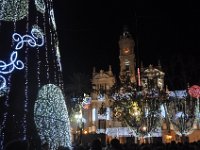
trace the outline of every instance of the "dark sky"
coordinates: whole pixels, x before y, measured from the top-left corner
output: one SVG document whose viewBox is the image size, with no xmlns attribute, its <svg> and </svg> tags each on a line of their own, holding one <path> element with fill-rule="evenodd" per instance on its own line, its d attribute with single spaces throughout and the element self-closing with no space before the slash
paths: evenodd
<svg viewBox="0 0 200 150">
<path fill-rule="evenodd" d="M 88 74 L 92 74 L 92 67 L 95 66 L 99 69 L 108 70 L 108 65 L 112 65 L 114 73 L 117 74 L 119 69 L 119 54 L 118 41 L 124 25 L 128 26 L 130 32 L 135 40 L 136 44 L 135 50 L 137 62 L 138 63 L 142 61 L 145 67 L 151 64 L 156 65 L 158 60 L 160 60 L 163 67 L 169 77 L 175 75 L 179 78 L 186 78 L 184 77 L 180 77 L 181 74 L 188 76 L 187 80 L 194 83 L 194 82 L 199 83 L 200 69 L 200 58 L 199 54 L 200 46 L 200 12 L 199 5 L 189 1 L 178 3 L 166 1 L 158 2 L 160 3 L 142 0 L 114 1 L 107 0 L 97 1 L 80 1 L 76 0 L 70 1 L 54 1 L 54 9 L 57 26 L 60 45 L 62 62 L 63 64 L 64 76 L 71 74 L 74 72 L 84 72 Z"/>
</svg>

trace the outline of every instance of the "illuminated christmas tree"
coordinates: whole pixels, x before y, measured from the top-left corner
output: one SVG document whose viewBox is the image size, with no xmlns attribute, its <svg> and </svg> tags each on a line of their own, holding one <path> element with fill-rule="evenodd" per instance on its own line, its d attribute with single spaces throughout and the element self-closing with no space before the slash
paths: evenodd
<svg viewBox="0 0 200 150">
<path fill-rule="evenodd" d="M 0 0 L 0 71 L 0 145 L 0 149 L 4 149 L 5 145 L 10 141 L 17 139 L 36 141 L 38 139 L 40 144 L 47 142 L 49 143 L 51 149 L 55 149 L 60 146 L 70 147 L 71 143 L 70 134 L 70 126 L 67 108 L 65 102 L 63 90 L 62 68 L 61 64 L 58 39 L 52 0 Z"/>
<path fill-rule="evenodd" d="M 161 111 L 160 107 L 162 103 L 161 101 L 163 98 L 161 97 L 165 95 L 165 94 L 152 84 L 151 83 L 153 79 L 148 80 L 148 88 L 142 87 L 142 91 L 140 88 L 136 83 L 131 81 L 131 77 L 127 71 L 124 75 L 120 76 L 120 83 L 112 87 L 111 93 L 113 105 L 112 104 L 113 115 L 113 119 L 123 122 L 125 127 L 126 126 L 130 127 L 132 131 L 132 135 L 137 139 L 137 137 L 151 137 L 159 132 L 161 125 L 160 123 L 161 119 Z"/>
</svg>

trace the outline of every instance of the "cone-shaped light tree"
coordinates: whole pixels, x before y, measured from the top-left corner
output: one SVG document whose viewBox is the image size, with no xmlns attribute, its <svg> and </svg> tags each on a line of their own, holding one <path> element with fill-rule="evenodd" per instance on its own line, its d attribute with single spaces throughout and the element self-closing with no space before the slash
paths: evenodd
<svg viewBox="0 0 200 150">
<path fill-rule="evenodd" d="M 41 144 L 47 142 L 49 143 L 50 149 L 55 149 L 60 146 L 70 147 L 71 143 L 70 134 L 70 127 L 67 108 L 65 102 L 63 90 L 64 90 L 61 61 L 59 49 L 59 45 L 56 25 L 54 15 L 53 3 L 52 0 L 0 0 L 0 49 L 1 53 L 0 58 L 0 127 L 0 149 L 4 149 L 5 145 L 9 142 L 17 139 L 33 141 Z"/>
</svg>

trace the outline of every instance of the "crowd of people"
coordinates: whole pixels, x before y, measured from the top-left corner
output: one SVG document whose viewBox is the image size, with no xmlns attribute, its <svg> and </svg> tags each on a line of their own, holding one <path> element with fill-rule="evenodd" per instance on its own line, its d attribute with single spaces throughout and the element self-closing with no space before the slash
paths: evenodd
<svg viewBox="0 0 200 150">
<path fill-rule="evenodd" d="M 186 142 L 184 143 L 177 143 L 174 141 L 173 141 L 170 143 L 149 143 L 141 144 L 129 143 L 121 144 L 119 140 L 117 139 L 112 139 L 109 144 L 107 144 L 104 148 L 101 144 L 100 140 L 96 139 L 90 144 L 92 145 L 88 146 L 78 146 L 74 147 L 74 150 L 200 150 L 200 141 L 195 142 L 191 143 Z"/>
<path fill-rule="evenodd" d="M 191 143 L 186 142 L 184 143 L 177 143 L 174 141 L 173 141 L 170 143 L 159 143 L 141 144 L 129 143 L 121 144 L 119 140 L 116 138 L 114 138 L 105 146 L 104 147 L 99 139 L 95 139 L 91 142 L 93 143 L 89 143 L 86 145 L 77 145 L 70 148 L 64 147 L 61 146 L 56 149 L 59 150 L 200 150 L 200 141 L 195 142 Z M 33 147 L 29 142 L 21 140 L 15 140 L 17 141 L 13 141 L 7 144 L 4 150 L 50 150 L 48 143 L 46 143 L 42 144 L 40 148 Z"/>
</svg>

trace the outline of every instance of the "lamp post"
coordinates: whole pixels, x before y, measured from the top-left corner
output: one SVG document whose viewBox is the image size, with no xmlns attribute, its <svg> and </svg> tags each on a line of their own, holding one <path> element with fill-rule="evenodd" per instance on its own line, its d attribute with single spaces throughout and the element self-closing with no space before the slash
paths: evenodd
<svg viewBox="0 0 200 150">
<path fill-rule="evenodd" d="M 79 134 L 78 143 L 80 145 L 82 145 L 82 133 L 84 126 L 83 117 L 82 113 L 82 109 L 79 105 L 79 109 L 80 109 L 78 113 L 75 115 L 75 119 L 77 120 L 77 126 L 79 130 Z"/>
<path fill-rule="evenodd" d="M 84 96 L 83 97 L 73 98 L 75 102 L 76 101 L 77 102 L 75 106 L 75 109 L 73 110 L 74 114 L 73 116 L 77 124 L 77 127 L 79 131 L 78 144 L 81 145 L 83 144 L 82 137 L 83 136 L 84 124 L 86 121 L 84 117 L 83 116 L 83 109 L 88 109 L 91 102 L 91 97 L 88 95 L 84 93 Z"/>
<path fill-rule="evenodd" d="M 99 107 L 98 116 L 98 127 L 97 134 L 101 135 L 100 136 L 102 145 L 105 145 L 106 141 L 106 134 L 105 136 L 106 128 L 106 123 L 107 113 L 106 109 L 104 105 L 104 102 L 102 102 L 100 109 Z"/>
</svg>

